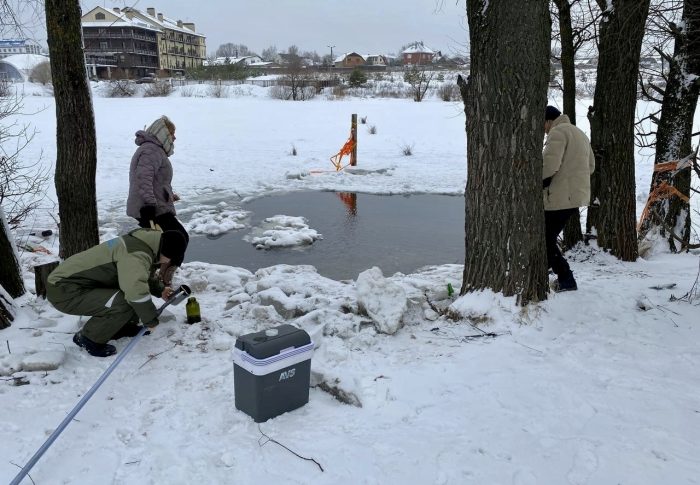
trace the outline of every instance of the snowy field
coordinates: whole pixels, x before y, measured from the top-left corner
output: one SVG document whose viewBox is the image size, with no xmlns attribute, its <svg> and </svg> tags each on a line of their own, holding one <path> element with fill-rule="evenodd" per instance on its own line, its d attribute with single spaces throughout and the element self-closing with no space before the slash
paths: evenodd
<svg viewBox="0 0 700 485">
<path fill-rule="evenodd" d="M 278 265 L 256 271 L 197 262 L 186 263 L 176 277 L 193 288 L 202 307 L 203 323 L 186 325 L 181 306 L 134 349 L 30 473 L 36 484 L 188 484 L 192 483 L 387 484 L 700 484 L 700 347 L 700 306 L 668 299 L 686 294 L 698 275 L 698 253 L 675 255 L 659 252 L 633 264 L 621 262 L 591 247 L 581 247 L 568 255 L 579 284 L 579 292 L 553 295 L 543 304 L 520 311 L 511 300 L 486 293 L 457 298 L 448 296 L 447 284 L 460 288 L 461 265 L 432 266 L 409 275 L 365 271 L 353 281 L 335 281 L 320 276 L 313 267 Z M 270 100 L 266 89 L 247 86 L 224 99 L 172 96 L 168 98 L 94 99 L 98 141 L 98 200 L 102 237 L 111 237 L 128 219 L 123 215 L 134 132 L 164 113 L 177 124 L 174 189 L 182 196 L 182 217 L 197 234 L 239 229 L 246 217 L 229 202 L 279 191 L 331 190 L 386 194 L 463 194 L 466 174 L 464 118 L 460 104 L 430 99 L 422 103 L 398 99 L 320 98 L 298 103 Z M 95 359 L 70 342 L 80 323 L 29 294 L 18 300 L 22 307 L 14 326 L 0 333 L 0 437 L 0 482 L 10 481 L 113 359 Z M 312 361 L 312 385 L 323 383 L 341 389 L 353 404 L 343 404 L 319 387 L 311 388 L 309 405 L 258 425 L 234 407 L 231 349 L 238 335 L 289 322 L 308 331 L 317 345 Z M 55 158 L 55 116 L 52 98 L 28 95 L 24 107 L 38 134 L 23 158 L 31 159 L 41 152 L 48 167 Z M 311 172 L 332 169 L 329 159 L 347 139 L 351 113 L 367 118 L 367 125 L 359 125 L 359 171 L 352 173 Z M 652 162 L 647 152 L 638 154 L 638 213 L 647 197 Z M 49 214 L 55 197 L 52 187 L 42 208 L 21 232 L 55 227 Z M 24 251 L 21 256 L 28 288 L 33 291 L 32 265 L 47 257 Z M 300 458 L 262 436 L 261 432 L 322 466 Z M 22 239 L 56 250 L 56 239 Z M 585 99 L 579 105 L 579 125 L 587 131 Z M 280 214 L 287 223 L 303 214 Z M 405 146 L 412 146 L 413 156 L 402 155 Z"/>
</svg>

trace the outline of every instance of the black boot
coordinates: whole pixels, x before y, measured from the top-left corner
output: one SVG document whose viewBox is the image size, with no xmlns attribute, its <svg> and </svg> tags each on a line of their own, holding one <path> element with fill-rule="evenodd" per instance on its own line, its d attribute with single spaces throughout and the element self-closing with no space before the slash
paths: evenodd
<svg viewBox="0 0 700 485">
<path fill-rule="evenodd" d="M 105 357 L 113 355 L 116 353 L 116 349 L 113 345 L 97 343 L 89 339 L 78 332 L 73 336 L 73 342 L 80 347 L 86 349 L 90 355 L 98 357 Z"/>
<path fill-rule="evenodd" d="M 564 277 L 560 277 L 553 283 L 552 288 L 554 292 L 577 291 L 577 284 L 574 278 L 572 273 L 570 273 Z"/>
</svg>

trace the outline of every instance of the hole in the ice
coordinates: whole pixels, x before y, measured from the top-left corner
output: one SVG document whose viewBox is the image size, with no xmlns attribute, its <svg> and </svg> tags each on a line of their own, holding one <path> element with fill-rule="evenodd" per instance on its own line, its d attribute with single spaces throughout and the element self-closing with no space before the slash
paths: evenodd
<svg viewBox="0 0 700 485">
<path fill-rule="evenodd" d="M 229 232 L 221 236 L 207 237 L 192 235 L 185 261 L 200 261 L 242 267 L 252 271 L 277 264 L 314 265 L 322 275 L 335 279 L 355 279 L 359 273 L 373 266 L 379 266 L 387 276 L 397 272 L 410 273 L 423 266 L 452 263 L 464 263 L 464 198 L 459 196 L 433 195 L 396 195 L 392 196 L 333 192 L 295 192 L 261 197 L 244 204 L 241 209 L 251 212 L 246 228 Z M 274 241 L 269 249 L 260 250 L 250 241 L 272 225 L 263 221 L 277 215 L 292 216 L 276 220 L 275 224 L 293 228 L 299 222 L 296 217 L 304 217 L 309 229 L 321 234 L 322 238 L 302 245 L 291 247 L 276 247 Z M 276 241 L 288 234 L 283 231 Z"/>
</svg>

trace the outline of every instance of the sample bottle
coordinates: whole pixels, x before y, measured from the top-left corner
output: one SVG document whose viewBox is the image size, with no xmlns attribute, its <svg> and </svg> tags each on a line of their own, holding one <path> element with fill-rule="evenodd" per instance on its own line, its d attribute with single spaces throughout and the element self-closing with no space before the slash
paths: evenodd
<svg viewBox="0 0 700 485">
<path fill-rule="evenodd" d="M 187 323 L 190 324 L 197 323 L 201 321 L 200 307 L 195 297 L 190 297 L 186 303 L 186 307 Z"/>
</svg>

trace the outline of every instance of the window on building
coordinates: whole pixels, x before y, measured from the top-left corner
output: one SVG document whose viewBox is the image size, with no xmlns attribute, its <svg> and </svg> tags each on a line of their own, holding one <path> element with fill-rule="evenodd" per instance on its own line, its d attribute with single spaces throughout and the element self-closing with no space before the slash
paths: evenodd
<svg viewBox="0 0 700 485">
<path fill-rule="evenodd" d="M 106 18 L 104 13 L 96 13 L 95 18 L 97 20 L 105 20 L 105 18 Z"/>
<path fill-rule="evenodd" d="M 100 49 L 103 50 L 107 50 L 108 48 L 108 42 L 100 42 Z"/>
</svg>

